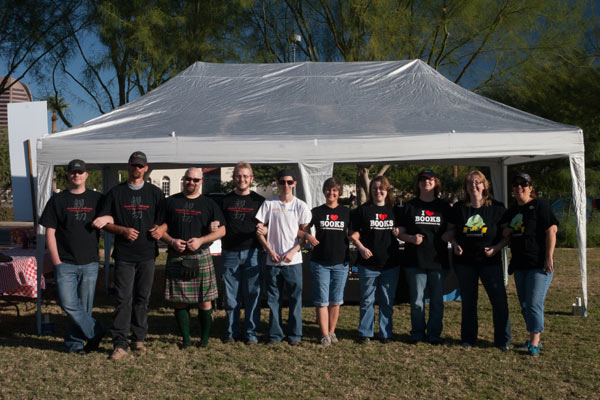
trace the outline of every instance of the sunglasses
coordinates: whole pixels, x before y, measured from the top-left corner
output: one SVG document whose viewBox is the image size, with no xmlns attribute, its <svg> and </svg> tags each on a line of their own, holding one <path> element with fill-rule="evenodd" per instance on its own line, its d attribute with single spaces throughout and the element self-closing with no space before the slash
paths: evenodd
<svg viewBox="0 0 600 400">
<path fill-rule="evenodd" d="M 519 186 L 525 188 L 529 186 L 529 183 L 525 182 L 516 182 L 512 184 L 513 189 L 514 188 L 519 187 Z"/>
<path fill-rule="evenodd" d="M 129 164 L 130 167 L 138 169 L 143 169 L 144 167 L 144 165 L 138 164 Z"/>
<path fill-rule="evenodd" d="M 201 181 L 203 179 L 199 178 L 195 178 L 187 177 L 188 176 L 184 177 L 184 179 L 186 182 L 190 182 L 191 181 L 195 183 L 197 183 Z"/>
<path fill-rule="evenodd" d="M 294 180 L 278 180 L 279 185 L 283 186 L 287 184 L 288 186 L 292 186 L 295 182 Z"/>
<path fill-rule="evenodd" d="M 73 170 L 75 171 L 70 171 L 69 174 L 74 175 L 82 175 L 86 172 L 79 170 Z"/>
</svg>

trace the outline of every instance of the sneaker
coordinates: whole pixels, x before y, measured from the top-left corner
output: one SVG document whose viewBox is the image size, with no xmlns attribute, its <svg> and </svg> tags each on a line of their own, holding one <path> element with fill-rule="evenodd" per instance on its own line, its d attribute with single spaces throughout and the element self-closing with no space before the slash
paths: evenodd
<svg viewBox="0 0 600 400">
<path fill-rule="evenodd" d="M 244 343 L 248 346 L 254 346 L 258 344 L 257 340 L 249 339 Z"/>
<path fill-rule="evenodd" d="M 369 344 L 371 340 L 370 339 L 369 337 L 360 336 L 357 343 L 365 345 Z"/>
<path fill-rule="evenodd" d="M 530 356 L 535 357 L 539 357 L 539 356 L 541 348 L 540 346 L 529 345 L 531 346 L 528 348 L 528 352 Z"/>
<path fill-rule="evenodd" d="M 138 342 L 133 342 L 131 346 L 131 350 L 137 352 L 143 353 L 147 352 L 147 349 L 142 341 L 136 341 Z"/>
<path fill-rule="evenodd" d="M 529 346 L 530 348 L 531 344 L 530 340 L 526 340 L 521 347 L 518 348 L 518 350 L 525 352 L 529 351 Z M 539 341 L 538 346 L 536 346 L 540 348 L 541 351 L 542 347 L 542 343 L 543 342 Z"/>
<path fill-rule="evenodd" d="M 87 353 L 85 349 L 84 348 L 80 348 L 80 349 L 75 350 L 71 352 L 73 354 L 85 356 L 83 355 L 87 355 Z"/>
<path fill-rule="evenodd" d="M 330 333 L 329 336 L 330 338 L 330 342 L 333 344 L 335 344 L 339 342 L 338 338 L 337 338 L 335 333 Z"/>
<path fill-rule="evenodd" d="M 110 356 L 109 358 L 112 360 L 116 360 L 117 361 L 122 359 L 126 357 L 128 354 L 127 350 L 124 349 L 120 347 L 116 347 L 113 352 Z"/>
<path fill-rule="evenodd" d="M 298 346 L 300 345 L 300 341 L 298 340 L 290 339 L 288 342 L 289 345 L 292 346 Z"/>
<path fill-rule="evenodd" d="M 280 342 L 272 339 L 270 340 L 265 344 L 268 346 L 275 346 L 279 344 Z"/>
<path fill-rule="evenodd" d="M 327 347 L 331 345 L 332 344 L 330 335 L 326 335 L 321 338 L 320 343 L 322 347 Z"/>
<path fill-rule="evenodd" d="M 510 350 L 510 346 L 506 345 L 502 345 L 500 346 L 496 346 L 496 348 L 500 350 L 502 352 L 508 352 Z"/>
</svg>

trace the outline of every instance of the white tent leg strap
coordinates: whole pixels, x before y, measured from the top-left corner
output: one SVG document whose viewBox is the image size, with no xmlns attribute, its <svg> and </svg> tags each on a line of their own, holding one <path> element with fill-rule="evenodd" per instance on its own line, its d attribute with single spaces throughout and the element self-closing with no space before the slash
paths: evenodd
<svg viewBox="0 0 600 400">
<path fill-rule="evenodd" d="M 45 229 L 42 225 L 38 224 L 37 228 L 36 237 L 37 282 L 37 310 L 36 323 L 38 336 L 42 334 L 42 297 L 41 282 L 43 271 L 45 252 Z M 41 163 L 37 161 L 37 205 L 38 215 L 41 216 L 41 214 L 51 196 L 52 190 L 52 179 L 54 168 L 52 164 Z"/>
<path fill-rule="evenodd" d="M 492 185 L 494 198 L 503 202 L 506 207 L 508 207 L 507 182 L 507 166 L 501 161 L 496 164 L 490 165 Z M 502 249 L 504 285 L 508 285 L 508 254 L 507 247 Z"/>
<path fill-rule="evenodd" d="M 325 202 L 324 197 L 322 192 L 322 188 L 324 181 L 333 176 L 333 163 L 329 162 L 305 162 L 299 163 L 299 167 L 302 178 L 302 182 L 305 196 L 305 201 L 311 209 Z"/>
<path fill-rule="evenodd" d="M 586 203 L 585 172 L 584 153 L 580 152 L 569 156 L 572 184 L 572 194 L 577 224 L 576 225 L 576 230 L 578 245 L 582 287 L 582 292 L 584 311 L 584 316 L 587 316 L 588 305 L 587 288 L 587 268 L 586 211 Z"/>
</svg>

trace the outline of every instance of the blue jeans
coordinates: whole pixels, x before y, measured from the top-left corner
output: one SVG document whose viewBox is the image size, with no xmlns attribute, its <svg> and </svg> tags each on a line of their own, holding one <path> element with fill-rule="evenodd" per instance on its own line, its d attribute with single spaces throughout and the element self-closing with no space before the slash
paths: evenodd
<svg viewBox="0 0 600 400">
<path fill-rule="evenodd" d="M 227 319 L 226 337 L 241 338 L 240 315 L 241 304 L 238 299 L 243 300 L 245 311 L 244 331 L 247 340 L 257 341 L 260 325 L 260 293 L 262 281 L 261 277 L 262 251 L 256 248 L 246 249 L 248 250 L 234 251 L 222 250 L 223 264 L 223 279 L 225 291 L 225 307 Z"/>
<path fill-rule="evenodd" d="M 470 265 L 455 264 L 454 268 L 457 276 L 462 299 L 462 309 L 461 338 L 462 342 L 466 342 L 472 344 L 476 343 L 478 332 L 478 324 L 477 309 L 479 280 L 480 278 L 486 291 L 492 307 L 494 332 L 494 344 L 496 347 L 505 346 L 509 346 L 511 337 L 511 330 L 508 307 L 506 290 L 504 284 L 504 278 L 501 264 L 493 265 L 470 266 Z"/>
<path fill-rule="evenodd" d="M 380 337 L 383 339 L 392 338 L 393 324 L 392 320 L 393 312 L 393 308 L 398 280 L 399 268 L 397 267 L 381 270 L 376 270 L 358 265 L 358 271 L 360 290 L 360 315 L 358 331 L 359 335 L 363 337 L 373 337 L 374 333 L 374 321 L 375 311 L 374 309 L 376 294 L 379 307 L 379 319 Z"/>
<path fill-rule="evenodd" d="M 443 296 L 444 274 L 442 270 L 438 269 L 425 269 L 417 267 L 410 267 L 404 269 L 409 290 L 409 294 L 411 314 L 411 339 L 414 341 L 422 341 L 427 340 L 433 342 L 441 341 L 440 337 L 443 327 L 443 315 L 444 309 Z M 427 324 L 425 322 L 425 290 L 427 286 L 429 289 L 430 302 L 429 309 L 429 318 Z"/>
<path fill-rule="evenodd" d="M 340 264 L 329 266 L 325 266 L 315 262 L 311 262 L 312 286 L 313 305 L 319 307 L 323 307 L 331 305 L 336 306 L 343 304 L 344 291 L 348 275 L 349 264 Z"/>
<path fill-rule="evenodd" d="M 136 262 L 115 260 L 114 282 L 116 294 L 116 304 L 113 316 L 113 323 L 110 329 L 114 348 L 128 349 L 127 339 L 130 329 L 132 333 L 131 337 L 133 342 L 140 342 L 145 340 L 148 328 L 147 316 L 149 299 L 151 294 L 154 273 L 155 259 Z"/>
<path fill-rule="evenodd" d="M 282 293 L 284 282 L 287 283 L 288 290 L 289 310 L 288 324 L 286 333 L 289 340 L 301 340 L 302 334 L 302 264 L 295 264 L 284 266 L 275 266 L 267 265 L 265 275 L 267 295 L 267 301 L 270 313 L 269 320 L 269 340 L 276 342 L 280 342 L 283 338 L 283 330 L 281 326 L 281 317 L 280 312 L 282 305 Z"/>
<path fill-rule="evenodd" d="M 516 269 L 514 273 L 515 284 L 519 301 L 521 306 L 521 311 L 526 324 L 527 332 L 540 333 L 544 331 L 544 300 L 552 280 L 554 274 L 548 274 L 542 269 Z"/>
<path fill-rule="evenodd" d="M 105 332 L 101 324 L 92 317 L 92 312 L 96 283 L 98 272 L 98 262 L 93 262 L 85 265 L 77 265 L 66 263 L 59 264 L 54 267 L 55 277 L 57 285 L 59 304 L 68 316 L 68 325 L 66 334 L 64 339 L 67 351 L 72 352 L 82 349 L 85 341 L 101 335 Z"/>
</svg>

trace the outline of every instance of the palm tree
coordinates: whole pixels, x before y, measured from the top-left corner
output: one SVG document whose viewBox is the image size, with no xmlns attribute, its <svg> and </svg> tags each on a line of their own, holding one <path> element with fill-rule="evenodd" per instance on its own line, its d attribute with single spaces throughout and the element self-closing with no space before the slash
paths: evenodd
<svg viewBox="0 0 600 400">
<path fill-rule="evenodd" d="M 46 99 L 47 103 L 47 109 L 53 113 L 51 118 L 52 122 L 52 133 L 55 133 L 57 130 L 56 122 L 59 116 L 62 121 L 67 127 L 72 127 L 72 124 L 65 118 L 64 112 L 70 105 L 70 103 L 65 103 L 64 98 L 57 95 L 53 95 L 55 96 L 50 96 Z"/>
</svg>

